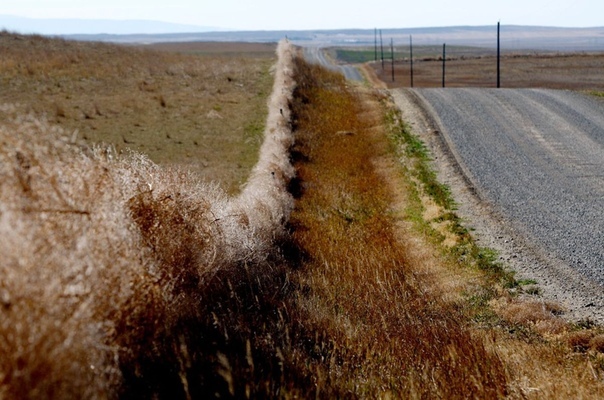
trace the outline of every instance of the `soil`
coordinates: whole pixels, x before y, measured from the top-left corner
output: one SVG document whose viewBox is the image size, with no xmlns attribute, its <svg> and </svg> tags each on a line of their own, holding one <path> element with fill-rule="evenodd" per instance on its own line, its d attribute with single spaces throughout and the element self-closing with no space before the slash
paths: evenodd
<svg viewBox="0 0 604 400">
<path fill-rule="evenodd" d="M 544 88 L 578 90 L 604 90 L 604 54 L 580 53 L 549 53 L 543 54 L 534 53 L 530 54 L 503 54 L 500 61 L 500 87 L 513 88 Z M 445 87 L 496 87 L 497 79 L 497 60 L 495 56 L 457 56 L 446 59 L 445 68 Z M 413 62 L 413 87 L 442 87 L 442 57 L 424 57 Z M 410 87 L 410 64 L 408 60 L 394 62 L 395 80 L 392 81 L 391 62 L 386 62 L 383 70 L 381 62 L 367 64 L 389 88 Z"/>
</svg>

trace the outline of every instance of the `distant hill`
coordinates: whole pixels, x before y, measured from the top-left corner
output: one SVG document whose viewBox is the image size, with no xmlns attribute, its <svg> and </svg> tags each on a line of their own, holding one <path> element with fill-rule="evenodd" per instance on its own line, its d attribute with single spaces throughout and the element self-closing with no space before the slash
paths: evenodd
<svg viewBox="0 0 604 400">
<path fill-rule="evenodd" d="M 40 19 L 28 18 L 5 15 L 0 15 L 0 29 L 26 34 L 59 35 L 86 34 L 116 34 L 120 35 L 135 34 L 165 34 L 181 32 L 195 32 L 224 31 L 221 28 L 179 24 L 145 20 L 104 20 L 100 19 L 96 20 L 72 19 Z"/>
<path fill-rule="evenodd" d="M 37 33 L 47 35 L 57 35 L 76 40 L 150 44 L 164 42 L 190 42 L 203 41 L 226 42 L 276 42 L 287 37 L 296 44 L 310 46 L 374 46 L 374 29 L 309 30 L 301 31 L 234 31 L 213 27 L 194 26 L 153 21 L 136 20 L 120 21 L 111 20 L 33 19 L 0 15 L 0 28 L 21 33 Z M 503 50 L 596 51 L 604 51 L 604 27 L 577 28 L 501 25 L 501 42 Z M 411 34 L 415 45 L 436 45 L 440 44 L 494 48 L 496 44 L 496 26 L 468 26 L 382 29 L 383 43 L 389 43 L 391 38 L 397 46 L 408 44 Z"/>
<path fill-rule="evenodd" d="M 177 33 L 156 35 L 73 35 L 67 38 L 79 40 L 91 40 L 124 43 L 193 42 L 200 41 L 233 42 L 237 41 L 250 42 L 275 42 L 287 37 L 296 44 L 315 46 L 374 46 L 374 30 L 350 29 L 345 30 L 289 31 L 238 31 Z M 501 25 L 501 42 L 503 50 L 542 50 L 565 51 L 604 51 L 604 27 L 584 28 L 566 28 L 548 27 Z M 433 45 L 445 43 L 449 45 L 488 47 L 492 48 L 496 47 L 496 26 L 467 26 L 395 29 L 382 29 L 383 43 L 389 43 L 391 37 L 397 46 L 409 44 L 409 36 L 413 35 L 413 43 L 417 45 Z"/>
</svg>

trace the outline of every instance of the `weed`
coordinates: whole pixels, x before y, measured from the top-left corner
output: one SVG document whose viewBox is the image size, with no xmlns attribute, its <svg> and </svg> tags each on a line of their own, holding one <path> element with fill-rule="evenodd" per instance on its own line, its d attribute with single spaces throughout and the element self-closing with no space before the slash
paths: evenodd
<svg viewBox="0 0 604 400">
<path fill-rule="evenodd" d="M 416 136 L 412 134 L 408 126 L 401 121 L 399 116 L 393 111 L 391 111 L 387 121 L 393 126 L 393 138 L 396 148 L 403 148 L 406 157 L 415 160 L 412 167 L 411 171 L 418 179 L 422 184 L 425 191 L 437 204 L 447 210 L 452 210 L 456 207 L 449 188 L 437 180 L 436 174 L 429 164 L 430 158 L 428 151 L 424 143 Z"/>
<path fill-rule="evenodd" d="M 160 95 L 158 99 L 161 107 L 164 108 L 166 108 L 167 107 L 167 103 L 164 96 L 162 95 Z"/>
<path fill-rule="evenodd" d="M 462 224 L 460 219 L 454 212 L 456 206 L 449 188 L 438 181 L 436 174 L 430 164 L 431 160 L 428 150 L 423 142 L 411 132 L 410 128 L 401 120 L 400 116 L 396 110 L 390 109 L 386 118 L 386 122 L 390 127 L 394 148 L 399 150 L 399 157 L 404 157 L 407 162 L 407 169 L 419 182 L 421 192 L 439 206 L 441 210 L 432 223 L 447 222 L 446 230 L 455 236 L 455 244 L 449 248 L 450 254 L 459 262 L 465 265 L 474 267 L 486 273 L 493 280 L 508 289 L 518 287 L 519 283 L 515 280 L 513 271 L 507 270 L 503 264 L 498 261 L 498 255 L 494 250 L 477 246 L 466 228 Z M 421 216 L 415 220 L 420 224 L 426 224 Z M 439 234 L 440 240 L 444 240 L 445 235 Z M 433 228 L 424 227 L 434 232 Z M 420 213 L 423 211 L 419 210 L 414 213 Z"/>
<path fill-rule="evenodd" d="M 55 114 L 57 118 L 66 118 L 67 116 L 67 114 L 63 105 L 61 104 L 55 104 Z"/>
<path fill-rule="evenodd" d="M 221 189 L 180 168 L 162 168 L 138 153 L 121 154 L 107 147 L 85 148 L 74 143 L 76 134 L 69 134 L 32 115 L 24 116 L 18 106 L 0 105 L 0 256 L 0 398 L 83 397 L 201 398 L 206 396 L 248 398 L 351 398 L 364 397 L 435 398 L 525 398 L 536 392 L 543 397 L 601 397 L 604 389 L 598 379 L 602 362 L 593 352 L 602 347 L 596 331 L 574 333 L 558 346 L 545 341 L 545 334 L 562 336 L 567 327 L 554 318 L 562 311 L 552 304 L 533 302 L 528 307 L 511 296 L 498 297 L 503 279 L 494 252 L 474 246 L 465 235 L 445 253 L 446 267 L 465 266 L 463 272 L 488 271 L 485 282 L 474 275 L 464 287 L 473 311 L 453 292 L 460 288 L 438 282 L 451 271 L 433 265 L 438 256 L 415 254 L 413 244 L 425 238 L 404 231 L 407 221 L 397 210 L 397 196 L 387 171 L 394 162 L 380 106 L 368 92 L 351 90 L 341 76 L 295 58 L 292 46 L 281 45 L 260 157 L 239 195 L 230 199 Z M 418 221 L 426 200 L 418 173 L 403 181 Z M 176 63 L 168 69 L 147 64 L 150 73 L 189 79 L 189 67 Z M 429 220 L 431 224 L 458 224 L 452 208 Z M 59 65 L 82 65 L 87 57 L 73 53 Z M 409 153 L 414 162 L 426 152 L 416 142 Z M 33 45 L 72 46 L 30 37 Z M 248 135 L 256 136 L 259 124 L 250 123 Z M 239 83 L 242 77 L 232 70 L 226 76 Z M 448 203 L 446 190 L 431 190 Z M 47 63 L 31 69 L 36 77 Z M 435 236 L 433 226 L 425 224 L 424 231 Z M 101 105 L 105 115 L 112 114 L 110 105 Z M 296 188 L 296 204 L 287 189 Z M 152 96 L 155 113 L 162 108 Z M 178 100 L 170 94 L 170 110 Z M 223 113 L 233 104 L 223 101 Z"/>
<path fill-rule="evenodd" d="M 498 254 L 491 249 L 478 247 L 454 211 L 455 205 L 447 189 L 439 189 L 435 174 L 430 171 L 430 157 L 424 145 L 411 133 L 387 98 L 378 96 L 387 111 L 386 123 L 390 130 L 393 144 L 391 148 L 397 153 L 399 164 L 404 172 L 409 201 L 406 212 L 420 234 L 424 235 L 441 249 L 446 264 L 436 271 L 439 290 L 451 287 L 451 275 L 461 274 L 463 282 L 457 286 L 463 295 L 461 300 L 453 300 L 458 310 L 487 336 L 499 337 L 492 347 L 507 366 L 508 387 L 513 398 L 526 396 L 525 382 L 518 390 L 517 385 L 524 380 L 530 380 L 532 385 L 539 388 L 542 397 L 554 398 L 563 392 L 569 396 L 588 395 L 574 383 L 585 378 L 596 392 L 601 390 L 592 368 L 570 354 L 575 350 L 585 349 L 586 339 L 578 346 L 566 346 L 569 325 L 560 317 L 564 311 L 561 305 L 527 299 L 516 294 L 521 292 L 537 295 L 539 291 L 532 280 L 519 280 L 499 260 Z M 519 362 L 514 355 L 519 351 L 531 354 Z M 584 336 L 593 337 L 597 329 L 592 327 L 592 332 Z M 557 377 L 555 384 L 551 379 L 552 374 Z"/>
<path fill-rule="evenodd" d="M 284 43 L 269 115 L 263 152 L 247 185 L 238 197 L 230 199 L 216 186 L 201 183 L 198 177 L 179 168 L 162 168 L 140 154 L 118 155 L 109 148 L 85 148 L 74 144 L 71 136 L 32 115 L 22 116 L 17 106 L 0 106 L 0 137 L 3 144 L 0 150 L 0 255 L 0 394 L 8 398 L 51 397 L 87 398 L 126 397 L 199 397 L 205 388 L 214 393 L 244 393 L 241 384 L 220 379 L 238 372 L 238 340 L 264 325 L 275 327 L 279 322 L 272 317 L 287 292 L 288 280 L 278 245 L 286 239 L 285 222 L 292 206 L 292 198 L 284 189 L 293 172 L 287 154 L 289 140 L 287 105 L 294 85 L 290 75 L 291 50 Z M 247 353 L 244 371 L 251 383 L 251 359 L 261 371 L 278 369 L 278 359 L 266 343 L 270 335 L 257 335 Z M 261 385 L 249 388 L 255 392 L 273 392 Z"/>
<path fill-rule="evenodd" d="M 317 388 L 323 396 L 335 397 L 347 392 L 356 397 L 393 395 L 399 397 L 470 396 L 474 393 L 488 393 L 495 397 L 505 392 L 504 378 L 498 362 L 485 352 L 481 344 L 471 339 L 457 312 L 435 295 L 428 293 L 420 272 L 408 263 L 404 248 L 397 238 L 391 206 L 393 197 L 378 167 L 378 159 L 388 153 L 389 144 L 382 130 L 379 112 L 370 117 L 371 111 L 364 96 L 350 92 L 340 76 L 300 61 L 296 64 L 298 81 L 293 107 L 297 141 L 294 150 L 299 153 L 297 171 L 306 188 L 292 216 L 295 240 L 308 258 L 299 274 L 301 283 L 313 289 L 299 300 L 307 315 L 304 325 L 325 335 L 317 345 L 326 341 L 332 344 L 327 351 L 317 353 L 322 361 L 313 368 L 315 376 L 322 376 Z M 490 360 L 477 369 L 469 368 L 475 359 Z M 342 135 L 337 132 L 354 132 L 354 135 Z"/>
<path fill-rule="evenodd" d="M 518 285 L 523 286 L 536 285 L 537 283 L 537 281 L 533 279 L 518 279 L 517 281 Z"/>
<path fill-rule="evenodd" d="M 597 323 L 589 318 L 578 320 L 574 325 L 575 330 L 588 330 L 598 327 Z"/>
<path fill-rule="evenodd" d="M 538 296 L 542 294 L 542 292 L 540 288 L 536 286 L 529 286 L 528 288 L 524 289 L 524 292 L 529 295 Z"/>
</svg>

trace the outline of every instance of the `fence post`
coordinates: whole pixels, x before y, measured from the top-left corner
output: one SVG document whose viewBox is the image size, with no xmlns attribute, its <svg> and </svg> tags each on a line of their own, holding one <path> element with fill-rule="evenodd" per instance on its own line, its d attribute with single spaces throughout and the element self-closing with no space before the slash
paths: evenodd
<svg viewBox="0 0 604 400">
<path fill-rule="evenodd" d="M 412 35 L 410 35 L 410 86 L 412 89 L 414 85 L 413 78 L 413 52 Z"/>
<path fill-rule="evenodd" d="M 374 35 L 374 43 L 375 57 L 375 61 L 376 63 L 378 59 L 377 50 L 377 28 L 375 28 Z"/>
<path fill-rule="evenodd" d="M 384 70 L 384 60 L 383 45 L 382 34 L 382 30 L 380 30 L 380 40 L 381 56 L 382 70 Z"/>
<path fill-rule="evenodd" d="M 395 80 L 395 76 L 394 63 L 394 55 L 393 42 L 393 38 L 391 38 L 391 60 L 392 82 L 396 81 Z"/>
<path fill-rule="evenodd" d="M 500 22 L 498 22 L 497 27 L 497 88 L 500 88 Z"/>
<path fill-rule="evenodd" d="M 446 44 L 443 44 L 442 64 L 442 87 L 445 88 L 445 79 L 446 61 Z"/>
</svg>

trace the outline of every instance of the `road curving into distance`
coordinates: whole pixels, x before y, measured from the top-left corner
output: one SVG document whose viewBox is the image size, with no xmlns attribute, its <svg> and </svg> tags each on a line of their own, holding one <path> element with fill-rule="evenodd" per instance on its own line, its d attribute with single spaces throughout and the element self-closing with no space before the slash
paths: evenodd
<svg viewBox="0 0 604 400">
<path fill-rule="evenodd" d="M 563 285 L 571 280 L 580 282 L 566 289 L 577 292 L 589 291 L 590 300 L 583 300 L 581 307 L 591 308 L 602 316 L 604 292 L 604 102 L 595 97 L 575 92 L 538 89 L 418 89 L 410 91 L 433 121 L 466 179 L 479 198 L 501 216 L 553 265 L 562 267 L 549 271 L 552 276 L 561 271 L 566 271 L 566 276 L 558 277 Z"/>
<path fill-rule="evenodd" d="M 329 69 L 341 72 L 348 80 L 357 81 L 362 81 L 363 79 L 362 75 L 357 68 L 351 65 L 336 65 L 331 59 L 327 57 L 323 49 L 318 46 L 303 47 L 303 52 L 305 59 L 309 62 L 319 64 Z"/>
</svg>

